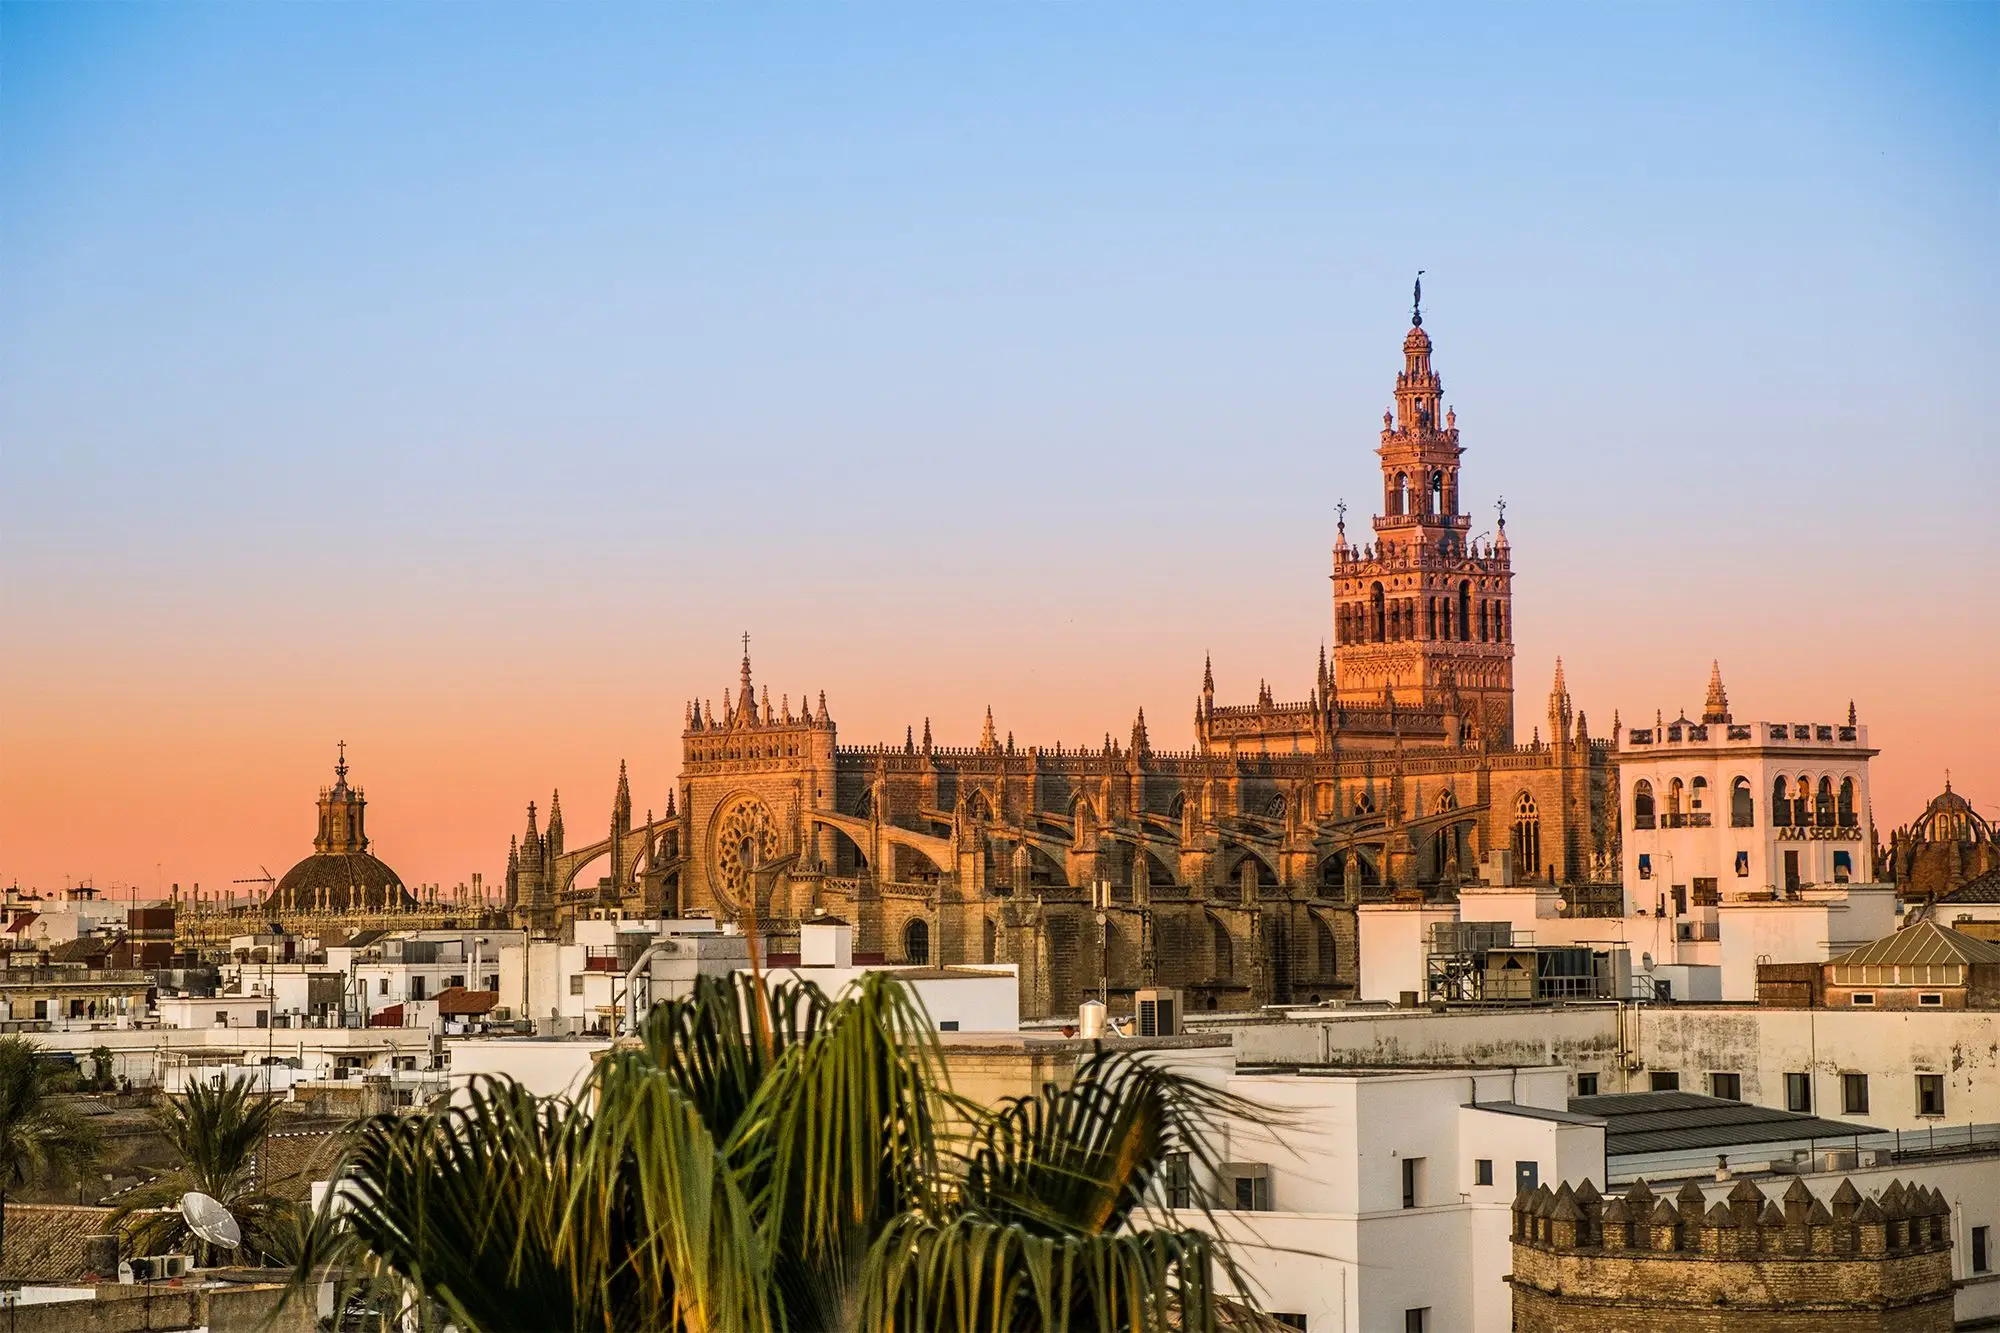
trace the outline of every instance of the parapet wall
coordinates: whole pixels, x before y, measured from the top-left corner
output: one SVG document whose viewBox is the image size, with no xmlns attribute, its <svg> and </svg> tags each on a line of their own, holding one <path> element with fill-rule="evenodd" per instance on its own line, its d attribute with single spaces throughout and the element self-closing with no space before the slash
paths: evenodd
<svg viewBox="0 0 2000 1333">
<path fill-rule="evenodd" d="M 1948 1333 L 1954 1324 L 1949 1205 L 1937 1191 L 1893 1181 L 1877 1198 L 1866 1198 L 1847 1180 L 1823 1203 L 1796 1179 L 1780 1199 L 1770 1199 L 1750 1180 L 1739 1181 L 1724 1201 L 1708 1206 L 1700 1187 L 1690 1182 L 1672 1199 L 1657 1196 L 1642 1182 L 1607 1200 L 1588 1181 L 1551 1192 L 1545 1185 L 1517 1197 L 1513 1209 L 1514 1327 L 1524 1333 L 1718 1330 L 1799 1333 Z"/>
</svg>

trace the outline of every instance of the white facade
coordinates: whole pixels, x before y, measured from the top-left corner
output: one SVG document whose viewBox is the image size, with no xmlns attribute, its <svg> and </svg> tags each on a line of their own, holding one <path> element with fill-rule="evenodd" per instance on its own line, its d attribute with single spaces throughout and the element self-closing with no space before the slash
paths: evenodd
<svg viewBox="0 0 2000 1333">
<path fill-rule="evenodd" d="M 1220 1228 L 1236 1242 L 1259 1299 L 1269 1311 L 1303 1316 L 1312 1333 L 1361 1333 L 1404 1328 L 1406 1310 L 1426 1309 L 1425 1328 L 1503 1333 L 1511 1324 L 1509 1208 L 1521 1181 L 1602 1176 L 1603 1126 L 1566 1113 L 1567 1070 L 1541 1069 L 1336 1071 L 1238 1075 L 1228 1089 L 1273 1111 L 1267 1118 L 1228 1121 L 1217 1151 L 1232 1171 L 1263 1173 L 1262 1208 L 1237 1211 L 1233 1179 L 1218 1184 Z"/>
<path fill-rule="evenodd" d="M 1711 1093 L 1715 1074 L 1735 1076 L 1740 1100 L 1756 1105 L 1809 1112 L 1833 1121 L 1921 1135 L 2000 1124 L 2000 1010 L 1790 1009 L 1735 1005 L 1597 1003 L 1539 1007 L 1399 1011 L 1379 1008 L 1293 1010 L 1281 1019 L 1262 1016 L 1193 1017 L 1190 1030 L 1231 1034 L 1240 1059 L 1288 1064 L 1478 1066 L 1544 1062 L 1568 1067 L 1575 1093 L 1650 1091 L 1658 1080 L 1690 1092 Z M 1917 1076 L 1942 1078 L 1943 1115 L 1919 1112 Z M 1804 1105 L 1793 1105 L 1790 1074 L 1804 1078 Z M 1846 1110 L 1848 1095 L 1866 1089 L 1866 1110 Z"/>
<path fill-rule="evenodd" d="M 474 991 L 499 991 L 504 981 L 503 955 L 526 942 L 526 933 L 518 930 L 423 930 L 393 934 L 360 949 L 329 949 L 329 965 L 344 965 L 349 977 L 346 1008 L 349 1017 L 365 1025 L 382 1010 L 395 1006 L 434 1001 L 441 991 L 455 986 Z"/>
<path fill-rule="evenodd" d="M 1745 890 L 1783 894 L 1807 887 L 1867 881 L 1869 813 L 1867 728 L 1852 724 L 1754 722 L 1737 725 L 1722 711 L 1710 722 L 1680 720 L 1653 728 L 1628 728 L 1616 752 L 1621 790 L 1622 870 L 1627 914 L 1638 909 L 1688 919 L 1699 899 Z"/>
</svg>

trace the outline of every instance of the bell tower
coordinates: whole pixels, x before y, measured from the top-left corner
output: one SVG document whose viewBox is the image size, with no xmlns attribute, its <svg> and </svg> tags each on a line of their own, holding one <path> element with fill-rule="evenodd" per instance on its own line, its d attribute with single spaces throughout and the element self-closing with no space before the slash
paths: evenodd
<svg viewBox="0 0 2000 1333">
<path fill-rule="evenodd" d="M 1422 326 L 1420 274 L 1391 410 L 1385 413 L 1378 449 L 1383 485 L 1383 508 L 1373 519 L 1374 541 L 1350 546 L 1342 517 L 1334 550 L 1335 700 L 1346 708 L 1394 706 L 1456 715 L 1463 738 L 1507 745 L 1513 738 L 1511 570 L 1502 501 L 1494 538 L 1470 537 L 1471 521 L 1460 505 L 1460 437 L 1454 410 L 1444 406 L 1442 381 L 1432 364 L 1432 341 Z"/>
</svg>

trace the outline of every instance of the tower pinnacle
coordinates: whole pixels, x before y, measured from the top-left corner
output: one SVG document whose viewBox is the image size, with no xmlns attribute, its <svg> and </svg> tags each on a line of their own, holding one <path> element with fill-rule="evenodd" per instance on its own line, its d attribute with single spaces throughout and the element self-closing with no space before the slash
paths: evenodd
<svg viewBox="0 0 2000 1333">
<path fill-rule="evenodd" d="M 1711 676 L 1709 682 L 1702 720 L 1705 725 L 1718 725 L 1730 723 L 1731 718 L 1727 697 L 1720 674 L 1718 660 L 1712 660 Z"/>
</svg>

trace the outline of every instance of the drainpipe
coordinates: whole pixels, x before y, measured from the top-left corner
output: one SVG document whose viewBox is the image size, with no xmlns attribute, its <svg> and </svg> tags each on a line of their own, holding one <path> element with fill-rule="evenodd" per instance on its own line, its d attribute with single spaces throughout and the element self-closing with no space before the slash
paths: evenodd
<svg viewBox="0 0 2000 1333">
<path fill-rule="evenodd" d="M 625 975 L 625 1012 L 624 1033 L 629 1034 L 635 1031 L 637 1026 L 636 980 L 642 969 L 648 968 L 653 958 L 667 951 L 674 943 L 670 938 L 662 937 L 649 944 Z"/>
</svg>

